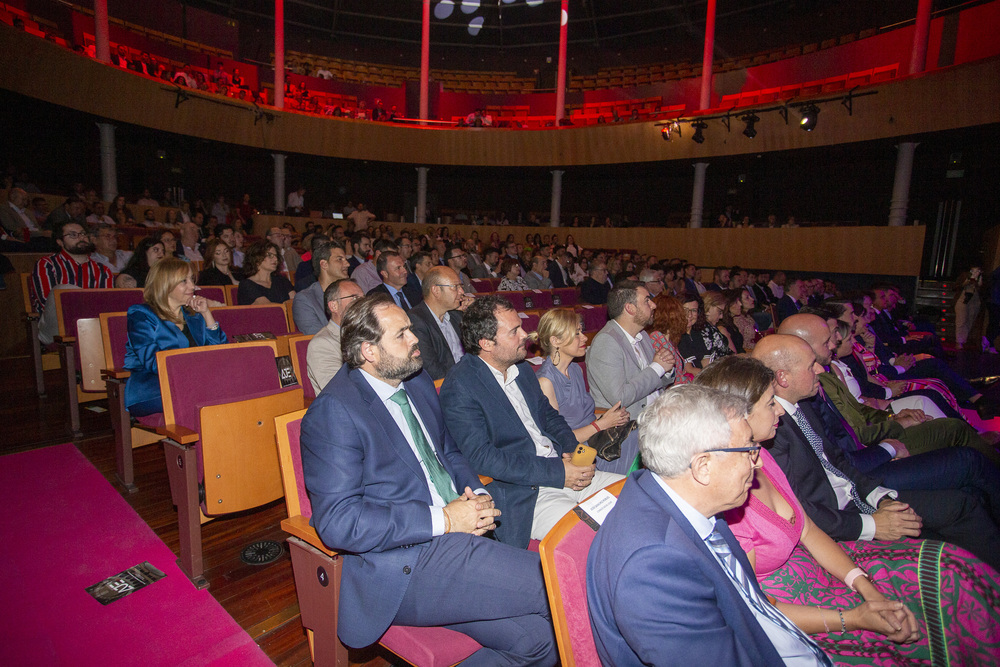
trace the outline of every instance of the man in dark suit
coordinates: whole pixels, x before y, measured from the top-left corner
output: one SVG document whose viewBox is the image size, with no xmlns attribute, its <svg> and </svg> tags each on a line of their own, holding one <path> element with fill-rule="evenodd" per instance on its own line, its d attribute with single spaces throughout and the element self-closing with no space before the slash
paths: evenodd
<svg viewBox="0 0 1000 667">
<path fill-rule="evenodd" d="M 450 267 L 434 267 L 424 277 L 423 283 L 424 297 L 421 303 L 409 311 L 413 332 L 418 338 L 424 368 L 434 381 L 443 379 L 448 371 L 460 360 L 464 353 L 461 338 L 462 310 L 464 296 L 457 274 Z"/>
<path fill-rule="evenodd" d="M 462 324 L 462 337 L 466 355 L 449 371 L 441 388 L 441 403 L 449 431 L 466 457 L 478 472 L 495 480 L 487 487 L 504 515 L 494 534 L 499 541 L 522 548 L 528 547 L 530 539 L 542 539 L 561 517 L 579 502 L 600 489 L 621 479 L 621 475 L 596 471 L 595 465 L 577 466 L 570 459 L 578 441 L 563 417 L 552 406 L 542 392 L 532 367 L 524 361 L 528 336 L 521 327 L 521 320 L 509 301 L 502 296 L 490 295 L 478 299 L 465 311 Z"/>
<path fill-rule="evenodd" d="M 375 264 L 377 273 L 383 282 L 369 290 L 367 294 L 381 293 L 388 294 L 396 304 L 405 310 L 408 310 L 422 302 L 422 294 L 414 289 L 407 283 L 408 273 L 405 262 L 399 253 L 394 251 L 386 251 L 379 254 Z"/>
<path fill-rule="evenodd" d="M 603 664 L 619 667 L 675 663 L 687 656 L 699 664 L 741 666 L 793 664 L 806 665 L 832 665 L 823 651 L 782 613 L 783 603 L 770 604 L 757 583 L 751 564 L 723 519 L 714 516 L 745 503 L 759 460 L 759 445 L 755 445 L 746 416 L 746 400 L 706 387 L 687 383 L 661 395 L 640 417 L 641 454 L 647 469 L 633 473 L 591 545 L 587 566 L 587 598 L 596 648 Z"/>
<path fill-rule="evenodd" d="M 852 465 L 842 450 L 829 436 L 821 416 L 807 400 L 817 394 L 819 387 L 817 376 L 822 370 L 810 345 L 796 336 L 777 334 L 763 338 L 751 353 L 775 372 L 775 396 L 786 412 L 781 420 L 770 451 L 786 475 L 795 494 L 812 520 L 834 540 L 895 540 L 905 537 L 919 537 L 946 540 L 967 549 L 995 568 L 1000 567 L 1000 534 L 994 521 L 975 497 L 959 490 L 897 490 L 882 486 L 881 478 L 864 475 Z"/>
<path fill-rule="evenodd" d="M 562 288 L 574 285 L 570 276 L 570 269 L 571 257 L 564 247 L 559 247 L 555 252 L 554 258 L 548 261 L 548 266 L 549 278 L 551 279 L 553 288 Z"/>
<path fill-rule="evenodd" d="M 607 303 L 607 299 L 611 288 L 607 281 L 608 277 L 608 271 L 605 263 L 596 261 L 590 265 L 588 277 L 581 282 L 580 287 L 582 300 L 587 303 L 594 305 L 603 305 Z"/>
<path fill-rule="evenodd" d="M 326 545 L 344 552 L 337 634 L 348 647 L 364 647 L 377 641 L 390 625 L 443 626 L 463 632 L 484 646 L 464 664 L 554 665 L 557 657 L 538 555 L 480 537 L 492 528 L 499 512 L 445 428 L 432 381 L 421 369 L 420 353 L 406 313 L 384 295 L 373 295 L 353 303 L 343 319 L 342 342 L 346 362 L 313 403 L 302 422 L 302 464 L 313 513 L 311 522 Z"/>
<path fill-rule="evenodd" d="M 797 313 L 805 305 L 802 290 L 803 281 L 799 278 L 790 278 L 786 284 L 784 295 L 778 300 L 777 307 L 777 325 L 786 318 Z"/>
</svg>

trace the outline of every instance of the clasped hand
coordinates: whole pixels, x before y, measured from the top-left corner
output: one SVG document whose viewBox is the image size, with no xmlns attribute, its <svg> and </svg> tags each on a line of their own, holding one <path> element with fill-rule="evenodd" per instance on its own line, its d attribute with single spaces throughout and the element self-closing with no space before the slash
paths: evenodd
<svg viewBox="0 0 1000 667">
<path fill-rule="evenodd" d="M 596 465 L 582 466 L 577 466 L 572 463 L 572 455 L 568 453 L 562 455 L 565 471 L 565 476 L 564 487 L 576 491 L 580 491 L 589 486 L 595 474 L 596 469 Z"/>
<path fill-rule="evenodd" d="M 448 504 L 443 510 L 447 520 L 450 524 L 448 532 L 454 532 L 467 533 L 480 536 L 495 528 L 495 518 L 501 515 L 501 511 L 495 508 L 495 503 L 489 494 L 476 495 L 468 485 L 463 494 Z"/>
</svg>

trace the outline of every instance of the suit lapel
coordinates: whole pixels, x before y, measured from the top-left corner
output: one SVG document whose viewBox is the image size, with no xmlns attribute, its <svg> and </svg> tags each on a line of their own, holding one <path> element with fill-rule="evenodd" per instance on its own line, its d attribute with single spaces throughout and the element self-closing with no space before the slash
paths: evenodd
<svg viewBox="0 0 1000 667">
<path fill-rule="evenodd" d="M 623 350 L 626 359 L 630 360 L 632 365 L 638 370 L 642 370 L 639 364 L 635 349 L 626 338 L 624 332 L 616 322 L 612 321 L 608 323 L 608 332 L 618 343 Z M 642 340 L 639 344 L 642 345 Z"/>
<path fill-rule="evenodd" d="M 476 357 L 472 361 L 477 372 L 477 376 L 482 384 L 487 396 L 492 397 L 492 404 L 505 413 L 508 422 L 512 428 L 520 428 L 527 437 L 527 430 L 503 389 L 496 380 L 485 362 Z"/>
</svg>

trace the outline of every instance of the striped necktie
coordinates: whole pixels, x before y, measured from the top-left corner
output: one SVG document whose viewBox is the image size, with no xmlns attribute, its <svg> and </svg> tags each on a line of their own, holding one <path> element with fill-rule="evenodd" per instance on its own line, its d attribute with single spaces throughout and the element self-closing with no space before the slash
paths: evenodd
<svg viewBox="0 0 1000 667">
<path fill-rule="evenodd" d="M 825 455 L 822 438 L 815 431 L 800 408 L 794 412 L 791 416 L 798 425 L 810 446 L 816 454 L 824 469 L 829 473 L 846 480 L 850 483 L 850 492 L 851 498 L 858 510 L 865 514 L 874 514 L 876 509 L 861 498 L 857 491 L 856 485 L 842 472 L 831 464 Z"/>
<path fill-rule="evenodd" d="M 717 521 L 712 533 L 705 539 L 706 543 L 724 565 L 728 576 L 734 584 L 741 590 L 751 606 L 759 613 L 766 617 L 783 630 L 793 636 L 808 647 L 821 665 L 832 667 L 833 664 L 819 646 L 805 633 L 791 622 L 784 614 L 763 598 L 758 587 L 750 581 L 747 574 L 732 552 L 728 543 L 719 528 L 721 522 Z"/>
</svg>

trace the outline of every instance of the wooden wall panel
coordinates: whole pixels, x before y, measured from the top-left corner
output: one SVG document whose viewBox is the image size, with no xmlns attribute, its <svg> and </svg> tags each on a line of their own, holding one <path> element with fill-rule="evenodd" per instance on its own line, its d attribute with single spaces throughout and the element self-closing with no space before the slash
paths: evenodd
<svg viewBox="0 0 1000 667">
<path fill-rule="evenodd" d="M 720 121 L 711 121 L 702 145 L 690 141 L 690 127 L 684 125 L 682 139 L 664 143 L 654 122 L 541 130 L 460 129 L 431 129 L 311 116 L 267 110 L 274 120 L 254 122 L 254 106 L 239 101 L 185 90 L 189 100 L 176 105 L 176 86 L 103 65 L 0 23 L 0 87 L 97 116 L 176 133 L 277 151 L 413 164 L 493 166 L 563 166 L 702 159 L 718 156 L 833 145 L 1000 122 L 1000 59 L 996 58 L 946 69 L 873 88 L 878 94 L 855 100 L 853 117 L 837 103 L 823 105 L 817 131 L 806 133 L 796 127 L 798 115 L 793 110 L 787 127 L 776 112 L 762 115 L 755 140 L 742 137 L 742 124 L 735 118 L 728 134 Z"/>
</svg>

